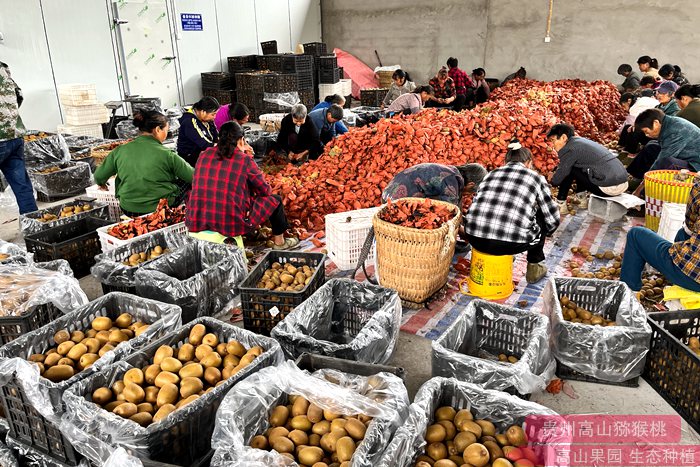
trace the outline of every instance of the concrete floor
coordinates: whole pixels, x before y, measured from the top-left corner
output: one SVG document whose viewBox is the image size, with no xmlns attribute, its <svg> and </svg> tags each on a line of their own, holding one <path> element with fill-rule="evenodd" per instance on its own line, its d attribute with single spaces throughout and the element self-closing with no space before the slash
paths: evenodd
<svg viewBox="0 0 700 467">
<path fill-rule="evenodd" d="M 562 414 L 620 414 L 643 415 L 676 415 L 675 410 L 668 404 L 644 381 L 640 379 L 640 388 L 629 388 L 580 382 L 570 382 L 579 398 L 573 399 L 562 392 L 556 396 L 545 392 L 533 394 L 531 400 L 546 406 Z M 431 341 L 415 335 L 401 332 L 395 352 L 389 364 L 402 367 L 406 370 L 406 385 L 411 401 L 423 383 L 431 377 Z M 0 209 L 0 238 L 23 245 L 23 241 L 18 228 L 17 214 Z M 90 275 L 79 280 L 81 286 L 90 300 L 102 295 L 100 284 Z M 700 435 L 682 421 L 682 444 L 700 444 Z M 40 208 L 52 205 L 40 202 Z"/>
</svg>

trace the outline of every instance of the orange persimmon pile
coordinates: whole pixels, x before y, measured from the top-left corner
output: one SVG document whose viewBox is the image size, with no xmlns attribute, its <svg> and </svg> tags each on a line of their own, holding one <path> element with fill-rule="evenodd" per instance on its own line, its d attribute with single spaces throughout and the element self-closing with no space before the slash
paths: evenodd
<svg viewBox="0 0 700 467">
<path fill-rule="evenodd" d="M 561 81 L 546 83 L 529 80 L 515 80 L 494 91 L 491 100 L 472 109 L 458 113 L 446 110 L 427 109 L 415 115 L 383 119 L 371 126 L 354 129 L 327 145 L 322 156 L 299 167 L 290 165 L 273 175 L 266 176 L 274 192 L 282 196 L 285 209 L 294 226 L 317 230 L 324 229 L 324 215 L 381 205 L 381 192 L 397 173 L 419 163 L 439 163 L 453 165 L 477 162 L 490 169 L 503 165 L 508 143 L 515 137 L 532 151 L 536 170 L 545 175 L 553 171 L 558 163 L 558 156 L 545 139 L 548 128 L 558 121 L 566 121 L 574 125 L 581 135 L 605 143 L 624 117 L 624 112 L 618 104 L 619 94 L 613 84 L 607 82 Z"/>
<path fill-rule="evenodd" d="M 169 226 L 185 221 L 185 210 L 184 205 L 179 207 L 173 208 L 168 207 L 167 199 L 161 199 L 156 209 L 153 213 L 118 224 L 112 227 L 108 230 L 108 234 L 121 240 L 125 240 Z"/>
<path fill-rule="evenodd" d="M 417 200 L 400 199 L 394 202 L 388 200 L 387 205 L 379 212 L 379 218 L 387 222 L 401 226 L 426 230 L 432 230 L 440 227 L 455 216 L 456 211 L 454 207 L 449 207 L 442 204 L 433 203 L 431 199 Z"/>
</svg>

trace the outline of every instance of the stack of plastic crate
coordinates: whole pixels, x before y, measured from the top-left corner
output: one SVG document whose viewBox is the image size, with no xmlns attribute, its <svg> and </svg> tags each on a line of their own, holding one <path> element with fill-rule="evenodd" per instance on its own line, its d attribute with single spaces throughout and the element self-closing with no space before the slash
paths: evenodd
<svg viewBox="0 0 700 467">
<path fill-rule="evenodd" d="M 96 88 L 94 84 L 71 84 L 59 86 L 58 93 L 64 116 L 65 124 L 59 125 L 57 129 L 58 133 L 84 136 L 103 137 L 102 124 L 108 122 L 110 118 L 108 109 L 102 104 L 97 101 Z"/>
</svg>

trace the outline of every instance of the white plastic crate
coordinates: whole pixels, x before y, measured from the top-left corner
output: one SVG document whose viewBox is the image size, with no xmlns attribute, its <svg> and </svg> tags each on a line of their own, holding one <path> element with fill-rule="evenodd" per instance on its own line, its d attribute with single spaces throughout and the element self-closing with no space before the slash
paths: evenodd
<svg viewBox="0 0 700 467">
<path fill-rule="evenodd" d="M 352 270 L 356 266 L 367 235 L 372 226 L 372 219 L 380 207 L 375 207 L 358 210 L 325 215 L 326 239 L 328 256 L 340 270 Z M 375 246 L 373 245 L 368 256 L 369 265 L 374 261 L 375 251 Z"/>
<path fill-rule="evenodd" d="M 63 106 L 80 106 L 97 104 L 96 89 L 95 84 L 71 84 L 69 85 L 62 85 L 58 87 L 59 100 Z"/>
<path fill-rule="evenodd" d="M 659 235 L 668 241 L 674 242 L 676 234 L 683 226 L 685 220 L 686 204 L 664 202 L 658 232 Z"/>
<path fill-rule="evenodd" d="M 343 86 L 342 87 L 341 95 L 346 96 L 348 96 L 352 94 L 352 80 L 350 79 L 341 79 L 339 83 Z"/>
<path fill-rule="evenodd" d="M 116 223 L 103 227 L 97 229 L 98 236 L 101 244 L 102 252 L 106 252 L 130 243 L 138 239 L 141 239 L 152 235 L 157 232 L 165 233 L 169 232 L 174 233 L 187 233 L 188 231 L 184 222 L 179 223 L 150 232 L 125 240 L 121 240 L 113 236 L 108 234 L 108 230 L 117 225 L 127 221 L 121 221 Z"/>
<path fill-rule="evenodd" d="M 63 106 L 63 110 L 65 115 L 65 120 L 68 125 L 76 125 L 74 126 L 85 125 L 106 123 L 110 120 L 109 110 L 102 104 L 90 104 L 92 105 L 70 106 Z"/>
<path fill-rule="evenodd" d="M 319 84 L 319 99 L 321 102 L 325 100 L 325 97 L 336 94 L 342 95 L 343 89 L 343 84 L 340 82 L 333 84 Z"/>
<path fill-rule="evenodd" d="M 85 136 L 100 138 L 104 137 L 102 128 L 102 124 L 93 124 L 89 125 L 57 125 L 57 132 L 64 135 Z"/>
<path fill-rule="evenodd" d="M 94 198 L 99 202 L 107 204 L 109 208 L 110 218 L 115 221 L 119 219 L 121 215 L 121 210 L 119 202 L 115 195 L 114 178 L 109 180 L 108 185 L 109 190 L 107 191 L 102 190 L 98 185 L 93 185 L 87 188 L 86 189 L 86 197 Z"/>
</svg>

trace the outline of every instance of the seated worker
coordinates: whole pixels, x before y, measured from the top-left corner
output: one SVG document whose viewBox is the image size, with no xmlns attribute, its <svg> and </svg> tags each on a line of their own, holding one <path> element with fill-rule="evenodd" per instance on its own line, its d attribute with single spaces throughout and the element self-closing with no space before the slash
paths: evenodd
<svg viewBox="0 0 700 467">
<path fill-rule="evenodd" d="M 524 67 L 520 67 L 517 71 L 505 77 L 501 84 L 502 85 L 506 84 L 507 82 L 517 78 L 518 79 L 525 79 L 526 77 L 526 70 Z"/>
<path fill-rule="evenodd" d="M 460 111 L 465 108 L 469 94 L 473 89 L 474 85 L 467 73 L 458 67 L 458 58 L 450 57 L 447 61 L 447 65 L 449 69 L 448 73 L 449 77 L 453 80 L 457 96 L 463 96 L 459 103 L 456 102 L 453 108 L 456 111 Z"/>
<path fill-rule="evenodd" d="M 181 157 L 171 150 L 162 145 L 168 134 L 169 122 L 166 116 L 156 111 L 138 111 L 134 112 L 133 125 L 140 130 L 140 135 L 130 142 L 122 145 L 111 151 L 104 161 L 96 170 L 94 174 L 95 183 L 104 188 L 109 178 L 115 175 L 115 193 L 124 214 L 132 217 L 154 212 L 161 198 L 167 198 L 169 206 L 176 206 L 182 203 L 192 180 L 194 169 Z"/>
<path fill-rule="evenodd" d="M 700 85 L 688 85 L 681 86 L 675 93 L 675 98 L 681 110 L 676 116 L 688 120 L 700 128 Z"/>
<path fill-rule="evenodd" d="M 463 194 L 475 192 L 479 184 L 487 174 L 485 167 L 475 163 L 458 166 L 454 166 L 432 163 L 422 163 L 399 172 L 386 187 L 382 194 L 382 202 L 408 197 L 428 198 L 452 203 L 461 208 Z"/>
<path fill-rule="evenodd" d="M 227 104 L 220 107 L 216 114 L 214 123 L 218 132 L 223 124 L 229 121 L 235 121 L 242 126 L 249 121 L 250 112 L 247 106 L 241 103 L 237 103 L 233 104 Z"/>
<path fill-rule="evenodd" d="M 334 104 L 327 108 L 315 110 L 309 113 L 308 119 L 312 121 L 317 132 L 318 132 L 320 141 L 323 145 L 327 144 L 337 136 L 336 124 L 342 121 L 343 115 L 343 108 Z"/>
<path fill-rule="evenodd" d="M 430 80 L 429 84 L 433 89 L 433 97 L 424 105 L 428 107 L 447 108 L 451 109 L 458 108 L 461 110 L 466 100 L 466 95 L 458 96 L 455 87 L 453 80 L 449 77 L 447 68 L 443 67 L 438 72 L 436 76 Z"/>
<path fill-rule="evenodd" d="M 472 78 L 475 87 L 474 92 L 474 105 L 486 102 L 490 95 L 490 87 L 485 78 L 486 74 L 484 68 L 479 68 L 472 70 Z"/>
<path fill-rule="evenodd" d="M 655 90 L 659 85 L 661 83 L 651 76 L 643 76 L 640 81 L 640 86 L 638 90 L 639 91 L 646 90 L 644 89 Z"/>
<path fill-rule="evenodd" d="M 628 113 L 628 114 L 619 131 L 619 136 L 618 145 L 627 152 L 634 154 L 638 152 L 641 145 L 648 143 L 648 139 L 641 132 L 635 131 L 634 124 L 638 115 L 650 108 L 655 108 L 659 105 L 659 101 L 655 98 L 651 96 L 643 96 L 638 97 L 635 93 L 627 92 L 621 95 L 619 103 Z"/>
<path fill-rule="evenodd" d="M 316 105 L 312 110 L 312 112 L 321 109 L 327 109 L 333 105 L 337 105 L 342 109 L 345 105 L 346 100 L 343 96 L 335 94 L 326 97 L 324 101 Z M 348 129 L 341 117 L 335 124 L 335 130 L 337 135 L 341 135 L 347 133 Z"/>
<path fill-rule="evenodd" d="M 608 149 L 596 142 L 575 135 L 574 127 L 564 123 L 560 123 L 553 126 L 546 136 L 559 155 L 559 164 L 551 179 L 552 186 L 559 187 L 557 199 L 562 215 L 569 211 L 566 205 L 568 193 L 575 180 L 576 183 L 576 194 L 581 209 L 588 209 L 587 192 L 603 197 L 617 196 L 625 192 L 628 187 L 628 175 L 621 161 Z"/>
<path fill-rule="evenodd" d="M 478 191 L 466 216 L 465 233 L 473 248 L 486 254 L 499 256 L 520 254 L 527 251 L 527 265 L 526 279 L 528 283 L 539 282 L 547 273 L 547 267 L 541 263 L 545 260 L 544 251 L 545 237 L 552 235 L 559 225 L 560 217 L 558 206 L 552 198 L 550 190 L 544 177 L 532 170 L 532 153 L 516 141 L 509 144 L 504 166 L 489 173 L 479 185 Z"/>
<path fill-rule="evenodd" d="M 632 67 L 628 64 L 621 64 L 617 70 L 617 74 L 623 76 L 625 79 L 621 85 L 617 88 L 622 92 L 633 92 L 637 90 L 640 86 L 640 78 L 638 74 L 633 71 Z"/>
<path fill-rule="evenodd" d="M 686 212 L 685 229 L 680 230 L 673 244 L 651 230 L 643 227 L 634 227 L 628 233 L 621 269 L 620 279 L 636 292 L 640 291 L 642 287 L 642 273 L 647 263 L 660 272 L 670 283 L 695 292 L 700 292 L 700 223 L 700 178 L 696 176 L 689 196 Z"/>
<path fill-rule="evenodd" d="M 678 85 L 672 81 L 663 81 L 656 90 L 656 98 L 660 103 L 657 108 L 663 111 L 665 115 L 675 116 L 680 110 L 680 108 L 674 97 L 675 92 L 678 88 Z"/>
<path fill-rule="evenodd" d="M 194 174 L 191 193 L 187 203 L 186 226 L 193 233 L 212 231 L 231 239 L 250 232 L 268 221 L 271 225 L 275 250 L 291 249 L 299 243 L 298 239 L 292 238 L 285 239 L 283 234 L 289 227 L 281 198 L 273 193 L 270 187 L 252 156 L 252 148 L 245 143 L 243 130 L 237 122 L 228 122 L 221 126 L 220 140 L 216 147 L 206 149 L 201 155 Z"/>
<path fill-rule="evenodd" d="M 433 88 L 429 84 L 416 88 L 413 92 L 401 95 L 392 102 L 386 110 L 387 116 L 392 116 L 396 114 L 403 114 L 407 115 L 417 113 L 422 110 L 425 103 L 428 102 L 433 95 Z"/>
<path fill-rule="evenodd" d="M 307 108 L 302 104 L 298 104 L 292 107 L 291 112 L 282 119 L 277 141 L 277 148 L 286 154 L 290 162 L 303 162 L 308 159 L 315 160 L 323 153 L 323 147 L 319 138 L 319 133 L 314 124 L 307 116 Z"/>
<path fill-rule="evenodd" d="M 659 66 L 658 64 L 658 60 L 649 56 L 640 56 L 637 62 L 639 69 L 643 74 L 645 76 L 650 76 L 657 80 L 661 80 L 658 71 Z"/>
<path fill-rule="evenodd" d="M 220 106 L 217 100 L 212 97 L 204 97 L 197 102 L 179 119 L 180 127 L 177 142 L 177 153 L 192 166 L 196 166 L 197 159 L 200 153 L 206 148 L 214 146 L 217 140 L 217 130 L 214 122 L 218 110 Z"/>
<path fill-rule="evenodd" d="M 404 70 L 398 69 L 393 72 L 392 77 L 392 83 L 388 91 L 383 100 L 381 107 L 383 109 L 388 106 L 401 95 L 413 92 L 416 87 L 415 83 L 411 81 L 409 75 Z"/>
<path fill-rule="evenodd" d="M 659 69 L 659 75 L 663 80 L 672 81 L 679 86 L 679 87 L 690 83 L 685 76 L 681 71 L 680 67 L 676 65 L 666 64 Z"/>
</svg>

